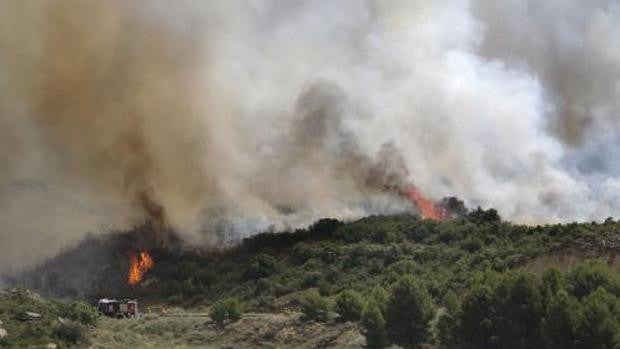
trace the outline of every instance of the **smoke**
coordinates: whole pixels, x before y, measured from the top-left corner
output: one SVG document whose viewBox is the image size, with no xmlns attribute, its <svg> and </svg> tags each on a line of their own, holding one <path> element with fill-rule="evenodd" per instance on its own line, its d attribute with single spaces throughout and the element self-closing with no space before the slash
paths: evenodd
<svg viewBox="0 0 620 349">
<path fill-rule="evenodd" d="M 412 208 L 394 192 L 411 182 L 434 199 L 456 194 L 470 205 L 495 206 L 505 217 L 522 223 L 600 219 L 614 214 L 620 206 L 620 164 L 614 155 L 620 143 L 620 36 L 620 6 L 611 0 L 583 1 L 393 1 L 246 1 L 224 2 L 141 0 L 132 1 L 56 0 L 0 1 L 0 264 L 4 269 L 28 263 L 55 252 L 84 233 L 126 227 L 146 221 L 184 231 L 196 242 L 228 240 L 264 229 L 281 229 L 307 224 L 319 217 L 355 218 L 366 214 L 396 212 Z"/>
</svg>

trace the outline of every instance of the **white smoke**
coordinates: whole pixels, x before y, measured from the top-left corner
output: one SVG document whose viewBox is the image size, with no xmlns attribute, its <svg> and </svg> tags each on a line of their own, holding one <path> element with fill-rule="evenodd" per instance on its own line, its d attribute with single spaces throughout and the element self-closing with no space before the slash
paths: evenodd
<svg viewBox="0 0 620 349">
<path fill-rule="evenodd" d="M 407 171 L 390 167 L 435 199 L 454 194 L 471 206 L 495 207 L 508 219 L 526 223 L 600 219 L 613 215 L 620 207 L 620 163 L 614 156 L 620 142 L 620 5 L 613 1 L 550 0 L 408 1 L 195 1 L 67 1 L 0 0 L 0 146 L 0 264 L 12 262 L 33 246 L 45 246 L 42 252 L 50 253 L 89 230 L 126 226 L 152 212 L 136 206 L 136 193 L 164 207 L 170 223 L 207 241 L 219 232 L 245 235 L 260 229 L 298 226 L 324 216 L 346 218 L 408 209 L 400 198 L 367 185 L 367 178 L 386 144 L 401 156 Z M 140 152 L 116 159 L 114 154 L 134 151 L 137 136 Z M 73 97 L 56 104 L 63 94 L 50 94 L 56 87 Z"/>
</svg>

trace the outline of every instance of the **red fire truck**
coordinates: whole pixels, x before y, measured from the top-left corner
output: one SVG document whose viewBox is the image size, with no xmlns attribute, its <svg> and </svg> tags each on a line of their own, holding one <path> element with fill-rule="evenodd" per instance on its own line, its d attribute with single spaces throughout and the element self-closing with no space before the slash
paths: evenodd
<svg viewBox="0 0 620 349">
<path fill-rule="evenodd" d="M 137 300 L 129 300 L 127 299 L 119 301 L 114 299 L 109 299 L 105 298 L 99 300 L 97 306 L 98 311 L 107 316 L 118 318 L 129 317 L 134 317 L 138 315 L 138 304 Z"/>
</svg>

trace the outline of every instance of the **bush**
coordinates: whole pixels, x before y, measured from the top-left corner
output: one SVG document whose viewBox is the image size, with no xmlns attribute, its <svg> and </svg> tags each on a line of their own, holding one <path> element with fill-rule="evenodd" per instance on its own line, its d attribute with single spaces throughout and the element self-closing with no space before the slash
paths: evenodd
<svg viewBox="0 0 620 349">
<path fill-rule="evenodd" d="M 361 323 L 362 327 L 362 332 L 366 339 L 366 346 L 369 348 L 382 348 L 387 345 L 386 334 L 386 323 L 381 310 L 375 301 L 372 298 L 367 304 L 362 315 Z"/>
<path fill-rule="evenodd" d="M 304 289 L 318 286 L 323 277 L 321 272 L 316 271 L 312 271 L 314 272 L 309 272 L 304 275 L 302 280 L 301 281 L 301 285 L 302 289 Z"/>
<path fill-rule="evenodd" d="M 312 320 L 321 322 L 325 322 L 329 321 L 330 317 L 331 305 L 328 299 L 320 296 L 316 290 L 310 290 L 305 292 L 305 293 L 301 300 L 301 310 L 303 315 L 303 319 L 307 321 Z"/>
<path fill-rule="evenodd" d="M 582 298 L 587 296 L 598 288 L 601 287 L 607 291 L 617 296 L 620 296 L 620 279 L 617 274 L 612 271 L 607 265 L 599 261 L 592 261 L 578 265 L 567 274 L 568 286 L 572 294 L 581 299 Z"/>
<path fill-rule="evenodd" d="M 256 294 L 270 294 L 273 290 L 273 286 L 271 281 L 266 278 L 260 278 L 256 283 Z"/>
<path fill-rule="evenodd" d="M 484 283 L 474 285 L 470 294 L 464 298 L 460 315 L 460 324 L 457 335 L 460 341 L 467 347 L 495 347 L 499 344 L 502 348 L 536 348 L 541 347 L 540 325 L 543 314 L 542 297 L 540 293 L 540 284 L 533 274 L 519 272 L 506 275 L 495 281 L 492 274 L 488 275 Z"/>
<path fill-rule="evenodd" d="M 412 276 L 406 275 L 392 287 L 392 292 L 387 307 L 386 319 L 388 331 L 388 339 L 392 342 L 405 347 L 415 347 L 424 342 L 428 338 L 429 332 L 429 324 L 435 313 L 435 309 L 428 291 L 414 280 Z"/>
<path fill-rule="evenodd" d="M 552 349 L 566 349 L 575 347 L 576 341 L 576 334 L 575 332 L 579 317 L 579 306 L 576 300 L 564 291 L 560 291 L 553 298 L 548 306 L 544 321 L 542 323 L 542 333 L 546 347 Z"/>
<path fill-rule="evenodd" d="M 219 325 L 223 325 L 228 322 L 234 322 L 240 319 L 242 314 L 242 310 L 241 306 L 239 302 L 236 298 L 229 298 L 216 302 L 211 308 L 210 313 L 210 317 Z"/>
<path fill-rule="evenodd" d="M 389 300 L 389 293 L 382 287 L 378 285 L 372 289 L 372 290 L 370 294 L 370 298 L 374 301 L 381 311 L 382 314 L 386 313 L 387 309 L 387 305 Z"/>
<path fill-rule="evenodd" d="M 598 289 L 585 298 L 581 304 L 581 316 L 576 331 L 576 335 L 579 343 L 585 344 L 584 348 L 606 348 L 613 349 L 620 348 L 620 303 L 619 299 L 602 288 Z"/>
<path fill-rule="evenodd" d="M 336 303 L 335 308 L 336 312 L 340 315 L 340 319 L 344 321 L 357 321 L 361 319 L 362 313 L 364 309 L 364 302 L 360 294 L 354 291 L 350 290 L 345 290 L 339 294 L 336 298 Z"/>
<path fill-rule="evenodd" d="M 445 307 L 445 311 L 439 318 L 436 325 L 436 333 L 442 348 L 459 348 L 459 340 L 455 337 L 456 333 L 456 329 L 459 327 L 458 316 L 460 309 L 460 305 L 458 298 L 454 292 L 448 290 L 443 298 L 443 306 Z"/>
<path fill-rule="evenodd" d="M 69 322 L 71 323 L 59 324 L 54 327 L 53 334 L 56 338 L 68 343 L 75 344 L 85 342 L 86 338 L 84 325 L 83 326 L 78 323 Z"/>
<path fill-rule="evenodd" d="M 272 256 L 264 253 L 260 253 L 254 258 L 250 267 L 245 271 L 244 276 L 245 280 L 254 280 L 270 276 L 277 272 L 280 268 L 278 263 L 276 259 Z"/>
<path fill-rule="evenodd" d="M 489 223 L 500 222 L 501 218 L 496 209 L 492 209 L 484 210 L 479 207 L 474 211 L 470 212 L 467 217 L 470 221 L 478 223 Z"/>
<path fill-rule="evenodd" d="M 93 307 L 89 305 L 78 302 L 67 305 L 66 309 L 62 312 L 62 316 L 74 321 L 76 321 L 85 325 L 95 325 L 100 316 L 99 312 Z"/>
</svg>

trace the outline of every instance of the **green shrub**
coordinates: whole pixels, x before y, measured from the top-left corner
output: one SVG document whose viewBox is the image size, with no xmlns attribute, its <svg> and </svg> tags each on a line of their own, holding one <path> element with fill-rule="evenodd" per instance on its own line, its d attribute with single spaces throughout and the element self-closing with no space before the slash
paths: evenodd
<svg viewBox="0 0 620 349">
<path fill-rule="evenodd" d="M 460 245 L 462 249 L 470 253 L 473 253 L 481 249 L 483 245 L 483 243 L 480 238 L 475 237 L 471 237 L 467 239 L 463 241 L 462 241 Z"/>
<path fill-rule="evenodd" d="M 305 289 L 318 286 L 319 282 L 321 281 L 323 277 L 321 272 L 316 271 L 312 271 L 305 274 L 302 279 L 301 284 L 302 289 Z"/>
<path fill-rule="evenodd" d="M 260 253 L 253 259 L 252 263 L 249 268 L 245 272 L 243 277 L 247 280 L 254 280 L 270 276 L 277 272 L 280 268 L 280 267 L 276 259 L 272 256 L 264 253 Z"/>
<path fill-rule="evenodd" d="M 363 312 L 361 321 L 362 333 L 366 338 L 366 346 L 369 348 L 382 348 L 387 345 L 386 330 L 386 323 L 381 310 L 375 301 L 371 298 L 368 302 Z"/>
<path fill-rule="evenodd" d="M 502 348 L 536 348 L 541 347 L 540 325 L 544 309 L 540 292 L 540 284 L 533 274 L 521 272 L 514 272 L 503 276 L 495 280 L 493 274 L 488 274 L 486 280 L 472 286 L 472 290 L 465 298 L 462 305 L 460 315 L 460 325 L 457 331 L 457 337 L 467 347 L 495 347 L 499 344 Z"/>
<path fill-rule="evenodd" d="M 620 278 L 617 273 L 615 273 L 606 265 L 603 262 L 595 260 L 580 264 L 570 271 L 567 276 L 568 287 L 573 295 L 580 299 L 587 296 L 598 288 L 601 287 L 607 291 L 617 296 L 620 296 Z"/>
<path fill-rule="evenodd" d="M 376 304 L 379 308 L 380 309 L 382 314 L 385 314 L 387 310 L 387 306 L 389 299 L 389 294 L 384 288 L 379 285 L 376 285 L 371 291 L 370 295 L 370 299 L 374 300 Z"/>
<path fill-rule="evenodd" d="M 70 322 L 72 323 L 60 324 L 54 327 L 53 334 L 56 338 L 68 343 L 73 344 L 81 343 L 86 341 L 86 331 L 84 326 L 78 323 Z"/>
<path fill-rule="evenodd" d="M 392 291 L 387 305 L 386 320 L 388 332 L 388 339 L 392 342 L 405 347 L 415 347 L 426 341 L 429 335 L 429 324 L 435 313 L 435 309 L 430 296 L 427 290 L 414 280 L 412 276 L 406 275 L 392 287 Z"/>
<path fill-rule="evenodd" d="M 436 334 L 442 348 L 459 348 L 458 341 L 456 337 L 456 331 L 459 325 L 459 320 L 458 315 L 460 311 L 460 304 L 458 298 L 452 290 L 445 292 L 442 303 L 444 307 L 444 311 L 439 318 L 436 325 Z"/>
<path fill-rule="evenodd" d="M 335 310 L 339 315 L 341 320 L 346 321 L 357 321 L 361 319 L 362 313 L 364 309 L 364 302 L 360 294 L 352 290 L 345 290 L 339 294 L 336 298 Z"/>
<path fill-rule="evenodd" d="M 218 325 L 222 325 L 228 322 L 234 322 L 240 319 L 242 314 L 242 310 L 241 306 L 239 302 L 236 298 L 229 298 L 227 299 L 221 300 L 212 305 L 210 312 L 210 316 Z"/>
<path fill-rule="evenodd" d="M 268 294 L 272 292 L 273 291 L 274 287 L 272 283 L 269 279 L 265 278 L 260 278 L 256 283 L 256 294 Z"/>
<path fill-rule="evenodd" d="M 545 346 L 550 349 L 565 349 L 574 348 L 576 344 L 576 329 L 579 319 L 579 305 L 576 299 L 568 294 L 564 291 L 560 291 L 551 298 L 541 328 Z"/>
<path fill-rule="evenodd" d="M 334 291 L 334 285 L 323 278 L 321 278 L 318 283 L 317 285 L 319 294 L 322 296 L 330 296 Z"/>
<path fill-rule="evenodd" d="M 581 315 L 576 328 L 576 335 L 578 342 L 584 344 L 580 347 L 613 349 L 620 348 L 620 300 L 602 288 L 599 288 L 586 297 L 581 304 Z"/>
<path fill-rule="evenodd" d="M 100 316 L 99 312 L 93 307 L 89 305 L 79 302 L 75 302 L 67 305 L 62 313 L 62 317 L 65 317 L 71 320 L 76 321 L 85 325 L 95 325 L 98 320 Z"/>
<path fill-rule="evenodd" d="M 328 299 L 321 296 L 319 294 L 316 290 L 310 290 L 306 291 L 301 300 L 301 309 L 303 316 L 302 318 L 305 320 L 312 320 L 321 322 L 325 322 L 329 321 L 330 317 L 331 305 Z"/>
</svg>

